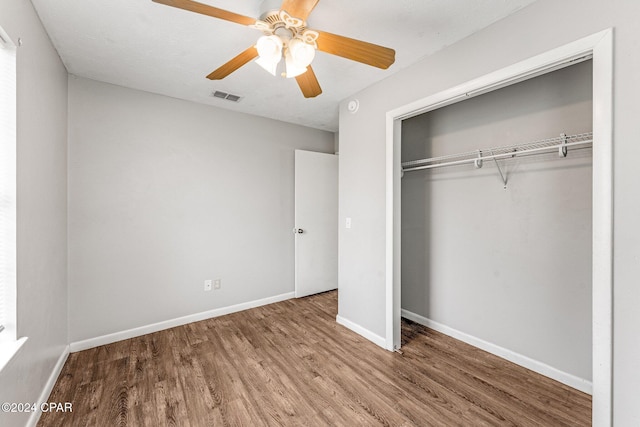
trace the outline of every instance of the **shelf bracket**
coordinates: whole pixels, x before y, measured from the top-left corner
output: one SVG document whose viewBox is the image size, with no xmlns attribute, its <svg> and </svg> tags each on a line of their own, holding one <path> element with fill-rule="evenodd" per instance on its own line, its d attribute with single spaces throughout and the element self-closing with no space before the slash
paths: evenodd
<svg viewBox="0 0 640 427">
<path fill-rule="evenodd" d="M 476 169 L 482 168 L 483 165 L 482 152 L 481 150 L 478 150 L 478 155 L 476 159 L 474 161 L 474 165 Z"/>
<path fill-rule="evenodd" d="M 567 146 L 566 146 L 568 138 L 567 137 L 565 133 L 561 133 L 560 136 L 561 140 L 562 140 L 558 149 L 559 156 L 562 157 L 566 157 L 568 152 Z"/>
<path fill-rule="evenodd" d="M 503 182 L 504 186 L 503 188 L 506 190 L 507 188 L 507 181 L 506 170 L 504 174 L 500 166 L 495 157 L 493 157 L 493 159 L 495 163 L 501 178 Z M 491 150 L 491 155 L 494 156 L 493 150 L 492 152 Z"/>
</svg>

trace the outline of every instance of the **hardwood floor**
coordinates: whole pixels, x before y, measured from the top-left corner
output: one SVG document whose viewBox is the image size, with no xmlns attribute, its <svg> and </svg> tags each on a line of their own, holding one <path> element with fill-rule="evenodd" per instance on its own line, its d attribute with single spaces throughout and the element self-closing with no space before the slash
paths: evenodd
<svg viewBox="0 0 640 427">
<path fill-rule="evenodd" d="M 387 352 L 336 323 L 337 292 L 331 292 L 296 300 L 291 300 L 199 322 L 76 353 L 70 355 L 50 397 L 49 402 L 73 402 L 73 413 L 43 413 L 38 426 L 224 426 L 228 425 L 391 426 L 463 426 L 496 425 L 541 426 L 590 425 L 591 400 L 589 396 L 473 347 L 412 322 L 403 320 L 403 354 Z"/>
</svg>

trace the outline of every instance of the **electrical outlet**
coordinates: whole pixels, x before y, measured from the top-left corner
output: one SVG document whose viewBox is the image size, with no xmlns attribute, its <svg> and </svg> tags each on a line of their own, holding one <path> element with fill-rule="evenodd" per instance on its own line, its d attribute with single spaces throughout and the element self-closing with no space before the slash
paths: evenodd
<svg viewBox="0 0 640 427">
<path fill-rule="evenodd" d="M 221 279 L 216 279 L 214 282 L 214 289 L 216 289 L 217 290 L 221 288 Z"/>
<path fill-rule="evenodd" d="M 211 291 L 212 287 L 212 280 L 205 280 L 204 283 L 204 291 Z"/>
</svg>

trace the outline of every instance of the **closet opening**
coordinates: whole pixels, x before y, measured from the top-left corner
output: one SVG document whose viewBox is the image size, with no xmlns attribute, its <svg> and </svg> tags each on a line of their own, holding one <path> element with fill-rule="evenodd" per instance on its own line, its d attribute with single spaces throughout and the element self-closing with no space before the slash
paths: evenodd
<svg viewBox="0 0 640 427">
<path fill-rule="evenodd" d="M 401 315 L 427 324 L 481 347 L 490 343 L 490 351 L 583 391 L 592 392 L 592 424 L 611 425 L 612 347 L 612 30 L 605 30 L 387 113 L 387 168 L 386 349 L 399 349 Z"/>
<path fill-rule="evenodd" d="M 403 175 L 401 186 L 401 312 L 403 317 L 461 340 L 587 393 L 591 394 L 592 260 L 592 61 L 586 61 L 407 119 L 402 121 L 401 156 Z"/>
</svg>

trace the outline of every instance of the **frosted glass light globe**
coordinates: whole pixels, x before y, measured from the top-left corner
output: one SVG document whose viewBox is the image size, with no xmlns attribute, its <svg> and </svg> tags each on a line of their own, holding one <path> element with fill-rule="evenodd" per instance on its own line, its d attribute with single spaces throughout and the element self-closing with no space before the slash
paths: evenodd
<svg viewBox="0 0 640 427">
<path fill-rule="evenodd" d="M 288 49 L 295 64 L 299 67 L 306 67 L 311 64 L 315 56 L 315 49 L 313 45 L 308 44 L 301 40 L 296 38 L 290 41 L 288 45 Z"/>
<path fill-rule="evenodd" d="M 264 62 L 277 63 L 279 62 L 282 56 L 282 49 L 283 45 L 282 40 L 278 37 L 274 35 L 268 36 L 263 36 L 258 39 L 256 46 L 258 53 L 260 57 Z"/>
</svg>

